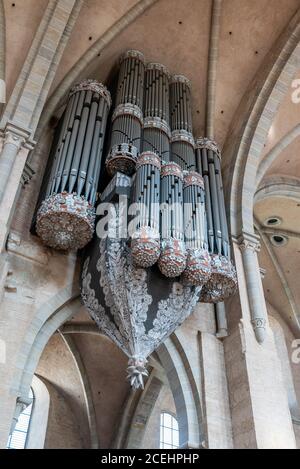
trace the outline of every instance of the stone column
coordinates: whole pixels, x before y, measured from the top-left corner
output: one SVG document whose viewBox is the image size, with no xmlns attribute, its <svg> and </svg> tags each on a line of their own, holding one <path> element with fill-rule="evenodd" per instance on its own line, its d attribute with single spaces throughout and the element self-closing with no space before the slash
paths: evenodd
<svg viewBox="0 0 300 469">
<path fill-rule="evenodd" d="M 17 399 L 16 406 L 14 414 L 10 431 L 10 435 L 13 433 L 17 424 L 19 417 L 24 410 L 31 404 L 32 404 L 33 399 L 31 398 L 24 398 L 20 397 L 18 398 Z"/>
<path fill-rule="evenodd" d="M 228 327 L 226 314 L 226 310 L 224 302 L 223 302 L 215 304 L 215 308 L 216 316 L 217 330 L 216 334 L 217 338 L 221 339 L 228 336 Z"/>
<path fill-rule="evenodd" d="M 29 140 L 34 134 L 56 72 L 73 27 L 79 14 L 83 0 L 49 0 L 48 4 L 27 56 L 13 92 L 6 107 L 1 121 L 2 135 L 4 140 L 0 158 L 0 219 L 5 228 L 0 230 L 0 254 L 3 249 L 10 219 L 14 210 L 16 190 L 19 184 L 29 150 L 33 149 L 33 142 Z"/>
<path fill-rule="evenodd" d="M 4 250 L 10 223 L 11 215 L 15 206 L 16 196 L 18 192 L 21 177 L 28 153 L 34 147 L 34 143 L 30 139 L 31 132 L 24 129 L 9 122 L 2 133 L 2 151 L 0 157 L 0 238 L 0 254 Z"/>
<path fill-rule="evenodd" d="M 15 286 L 11 289 L 6 281 L 12 278 L 12 273 L 17 276 L 19 258 L 6 253 L 6 242 L 15 208 L 22 175 L 29 151 L 34 147 L 33 137 L 63 54 L 84 0 L 49 0 L 14 89 L 1 119 L 0 153 L 0 307 L 0 345 L 2 349 L 7 349 L 5 364 L 0 361 L 0 372 L 2 376 L 0 384 L 1 397 L 0 406 L 0 447 L 4 448 L 7 442 L 13 419 L 16 420 L 22 406 L 17 399 L 19 394 L 11 386 L 11 379 L 19 365 L 17 361 L 25 331 L 25 324 L 30 319 L 35 307 L 33 293 L 22 299 L 23 284 L 18 290 Z M 30 269 L 28 262 L 22 269 L 27 273 Z M 43 291 L 36 286 L 36 297 Z M 74 265 L 71 261 L 72 278 Z M 10 300 L 9 295 L 17 297 Z M 27 252 L 25 256 L 21 255 L 22 259 L 26 258 Z M 33 246 L 27 243 L 27 248 Z M 38 249 L 35 245 L 32 249 Z"/>
<path fill-rule="evenodd" d="M 242 257 L 249 304 L 251 323 L 253 327 L 257 341 L 261 345 L 264 341 L 266 336 L 267 318 L 267 310 L 263 290 L 260 270 L 258 262 L 258 258 L 257 254 L 260 249 L 259 237 L 254 234 L 244 232 L 237 240 L 238 245 L 242 253 Z"/>
<path fill-rule="evenodd" d="M 234 447 L 244 449 L 295 449 L 296 445 L 291 416 L 280 364 L 272 331 L 268 324 L 266 306 L 262 288 L 261 275 L 258 263 L 259 238 L 253 234 L 243 233 L 238 239 L 234 240 L 233 247 L 239 282 L 239 292 L 227 305 L 229 329 L 229 336 L 223 340 L 225 355 L 225 362 L 228 384 L 233 433 Z"/>
<path fill-rule="evenodd" d="M 28 150 L 33 148 L 33 143 L 30 143 L 29 140 L 31 133 L 29 130 L 26 130 L 11 123 L 8 123 L 5 128 L 3 132 L 3 136 L 4 140 L 0 160 L 0 203 L 2 201 L 9 178 L 12 172 L 12 169 L 16 158 L 19 152 L 22 147 Z"/>
</svg>

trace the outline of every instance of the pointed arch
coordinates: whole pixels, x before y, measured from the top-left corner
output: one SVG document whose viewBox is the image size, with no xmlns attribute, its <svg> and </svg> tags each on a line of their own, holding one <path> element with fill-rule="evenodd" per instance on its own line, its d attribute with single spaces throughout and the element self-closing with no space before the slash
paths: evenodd
<svg viewBox="0 0 300 469">
<path fill-rule="evenodd" d="M 0 0 L 0 116 L 1 118 L 2 111 L 1 107 L 6 101 L 6 87 L 5 83 L 6 63 L 6 36 L 5 13 L 3 0 Z"/>
<path fill-rule="evenodd" d="M 232 123 L 224 149 L 223 156 L 226 193 L 230 209 L 230 222 L 232 235 L 238 238 L 243 232 L 254 233 L 253 220 L 253 201 L 256 188 L 256 177 L 258 168 L 266 139 L 279 107 L 287 93 L 297 69 L 300 52 L 300 10 L 298 10 L 268 55 L 259 74 L 254 79 L 246 93 L 236 113 L 236 117 Z M 244 120 L 239 116 L 245 116 Z"/>
</svg>

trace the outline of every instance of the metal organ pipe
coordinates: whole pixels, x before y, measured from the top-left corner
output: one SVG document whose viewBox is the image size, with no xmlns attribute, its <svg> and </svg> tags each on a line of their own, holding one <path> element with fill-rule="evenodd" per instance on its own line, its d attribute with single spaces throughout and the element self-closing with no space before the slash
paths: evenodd
<svg viewBox="0 0 300 469">
<path fill-rule="evenodd" d="M 143 111 L 142 113 L 144 94 L 144 72 L 145 70 L 144 57 L 139 51 L 130 50 L 121 58 L 121 62 L 119 76 L 117 91 L 116 106 L 112 119 L 113 123 L 112 127 L 111 142 L 111 148 L 106 160 L 106 166 L 108 173 L 112 176 L 118 171 L 131 175 L 135 170 L 137 158 L 141 150 L 141 144 L 143 120 Z"/>
<path fill-rule="evenodd" d="M 85 80 L 71 90 L 66 110 L 62 118 L 63 119 L 45 199 L 38 210 L 36 226 L 37 232 L 45 244 L 56 249 L 73 250 L 84 247 L 92 237 L 94 229 L 95 214 L 94 207 L 102 157 L 103 145 L 108 114 L 111 104 L 111 97 L 106 87 L 94 80 Z"/>
<path fill-rule="evenodd" d="M 136 266 L 145 268 L 150 267 L 156 263 L 160 254 L 160 246 L 159 219 L 160 209 L 159 205 L 160 197 L 160 176 L 161 164 L 160 159 L 154 152 L 144 152 L 137 158 L 136 175 L 134 189 L 134 203 L 136 204 L 139 214 L 139 218 L 135 233 L 132 235 L 131 246 L 133 260 Z"/>
<path fill-rule="evenodd" d="M 212 140 L 207 138 L 199 138 L 196 142 L 196 157 L 198 169 L 202 172 L 205 184 L 206 198 L 206 208 L 208 224 L 208 241 L 211 258 L 212 274 L 209 280 L 202 290 L 201 298 L 203 302 L 215 303 L 223 301 L 234 293 L 237 285 L 236 272 L 234 267 L 230 259 L 230 255 L 228 229 L 225 208 L 220 162 L 221 158 L 221 154 L 216 143 Z"/>
<path fill-rule="evenodd" d="M 162 206 L 161 215 L 161 235 L 162 239 L 161 248 L 161 255 L 158 262 L 159 270 L 167 277 L 174 278 L 182 274 L 186 266 L 186 253 L 184 241 L 183 206 L 183 173 L 178 164 L 171 162 L 163 165 L 161 171 L 161 196 L 160 198 Z"/>
<path fill-rule="evenodd" d="M 191 96 L 191 85 L 189 80 L 182 75 L 174 75 L 171 80 L 170 85 L 170 112 L 172 136 L 171 141 L 171 145 L 172 161 L 176 162 L 181 168 L 183 170 L 194 171 L 196 170 L 195 159 L 195 145 L 192 130 Z"/>
<path fill-rule="evenodd" d="M 203 179 L 198 172 L 191 171 L 185 173 L 183 190 L 184 200 L 184 217 L 185 243 L 187 251 L 187 265 L 183 275 L 184 282 L 190 285 L 203 286 L 208 280 L 211 274 L 211 270 L 210 257 L 207 248 L 207 238 L 206 233 L 207 229 L 206 222 L 204 183 Z"/>
<path fill-rule="evenodd" d="M 150 63 L 146 66 L 145 77 L 145 89 L 144 112 L 143 151 L 151 151 L 156 153 L 163 161 L 170 162 L 170 139 L 171 137 L 169 111 L 169 84 L 170 74 L 165 66 L 157 63 Z"/>
</svg>

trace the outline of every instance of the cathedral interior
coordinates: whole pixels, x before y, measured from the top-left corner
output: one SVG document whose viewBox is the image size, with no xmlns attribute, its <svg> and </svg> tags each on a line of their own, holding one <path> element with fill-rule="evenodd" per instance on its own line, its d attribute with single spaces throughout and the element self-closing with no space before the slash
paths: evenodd
<svg viewBox="0 0 300 469">
<path fill-rule="evenodd" d="M 300 449 L 300 156 L 300 0 L 57 0 L 0 0 L 0 449 Z M 140 216 L 132 232 L 126 231 L 137 212 Z"/>
</svg>

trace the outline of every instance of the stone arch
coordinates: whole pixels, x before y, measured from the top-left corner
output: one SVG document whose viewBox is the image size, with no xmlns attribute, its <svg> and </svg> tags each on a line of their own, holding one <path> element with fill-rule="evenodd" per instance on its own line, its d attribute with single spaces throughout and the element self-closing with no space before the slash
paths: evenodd
<svg viewBox="0 0 300 469">
<path fill-rule="evenodd" d="M 260 163 L 257 170 L 256 183 L 256 187 L 258 187 L 262 180 L 264 176 L 268 170 L 277 158 L 294 140 L 300 136 L 300 124 L 298 124 L 278 141 L 277 143 L 263 159 Z"/>
<path fill-rule="evenodd" d="M 245 94 L 231 127 L 227 141 L 224 148 L 224 165 L 226 181 L 227 197 L 230 203 L 230 222 L 232 234 L 236 237 L 240 236 L 242 232 L 254 233 L 253 220 L 253 200 L 256 188 L 256 176 L 265 142 L 279 107 L 287 92 L 297 70 L 298 60 L 300 52 L 300 10 L 298 10 L 270 52 L 260 73 L 256 76 L 249 89 Z M 241 115 L 247 116 L 246 119 L 240 119 Z"/>
<path fill-rule="evenodd" d="M 199 448 L 205 439 L 201 421 L 199 421 L 199 410 L 200 400 L 194 395 L 195 391 L 189 372 L 189 364 L 183 360 L 177 345 L 172 336 L 165 341 L 157 350 L 157 354 L 165 371 L 175 403 L 177 417 L 179 428 L 179 441 L 180 447 L 187 448 Z"/>
<path fill-rule="evenodd" d="M 75 364 L 80 380 L 83 391 L 84 396 L 89 428 L 91 449 L 98 449 L 99 445 L 97 427 L 96 413 L 94 405 L 91 385 L 88 376 L 85 366 L 79 351 L 73 339 L 70 335 L 64 334 L 59 329 L 59 332 L 71 355 Z"/>
<path fill-rule="evenodd" d="M 4 7 L 3 0 L 0 0 L 0 117 L 2 113 L 1 105 L 6 103 L 5 77 L 6 65 L 6 39 L 5 16 L 5 12 Z"/>
<path fill-rule="evenodd" d="M 28 395 L 29 390 L 37 364 L 44 348 L 50 338 L 57 329 L 80 309 L 81 305 L 78 289 L 73 284 L 60 291 L 53 297 L 38 309 L 29 326 L 18 355 L 16 362 L 16 368 L 10 392 L 20 398 Z"/>
<path fill-rule="evenodd" d="M 271 126 L 296 73 L 299 62 L 300 52 L 300 10 L 299 8 L 272 48 L 259 72 L 254 78 L 243 98 L 229 130 L 223 153 L 223 162 L 224 186 L 229 212 L 230 228 L 234 243 L 234 254 L 240 285 L 245 281 L 246 293 L 249 301 L 244 302 L 242 307 L 243 313 L 251 322 L 258 343 L 262 345 L 265 341 L 268 325 L 268 319 L 261 280 L 259 275 L 258 252 L 260 247 L 259 238 L 255 232 L 253 211 L 257 172 L 265 144 Z"/>
<path fill-rule="evenodd" d="M 126 448 L 133 449 L 140 449 L 146 429 L 147 425 L 149 419 L 155 404 L 159 396 L 163 384 L 161 380 L 152 372 L 147 382 L 144 390 L 139 400 L 135 410 L 134 415 L 131 421 L 129 432 L 127 436 Z"/>
<path fill-rule="evenodd" d="M 145 430 L 146 422 L 150 415 L 154 404 L 154 395 L 158 395 L 163 379 L 161 375 L 163 370 L 166 375 L 175 403 L 177 420 L 178 419 L 180 435 L 180 446 L 184 447 L 199 448 L 205 439 L 202 421 L 202 413 L 200 399 L 196 384 L 187 356 L 183 352 L 183 348 L 178 337 L 174 334 L 163 343 L 155 353 L 161 362 L 156 369 L 157 360 L 151 357 L 149 362 L 154 366 L 155 371 L 147 382 L 144 392 L 140 394 L 137 392 L 132 392 L 128 399 L 118 433 L 115 439 L 115 447 L 120 448 L 125 444 L 130 444 L 134 441 L 135 448 L 142 443 L 142 439 L 143 431 L 138 434 L 130 435 L 130 427 L 136 415 L 138 422 L 141 408 L 142 410 L 143 430 Z M 102 335 L 95 325 L 82 325 L 66 325 L 60 330 L 64 334 L 82 333 L 91 334 Z"/>
<path fill-rule="evenodd" d="M 271 197 L 277 197 L 291 199 L 299 203 L 300 197 L 300 179 L 295 177 L 278 176 L 266 177 L 255 194 L 254 203 L 267 199 Z"/>
<path fill-rule="evenodd" d="M 76 63 L 65 77 L 49 99 L 45 106 L 40 120 L 37 129 L 36 139 L 39 140 L 43 131 L 51 117 L 58 108 L 63 105 L 66 96 L 69 90 L 76 80 L 83 76 L 84 72 L 95 60 L 105 47 L 127 27 L 155 3 L 159 0 L 140 0 L 117 21 L 92 45 Z"/>
<path fill-rule="evenodd" d="M 48 419 L 50 403 L 50 396 L 49 391 L 43 379 L 34 374 L 34 376 L 31 385 L 33 391 L 34 397 L 34 402 L 30 425 L 28 431 L 27 439 L 26 444 L 26 449 L 43 449 L 45 441 L 48 423 Z"/>
</svg>

